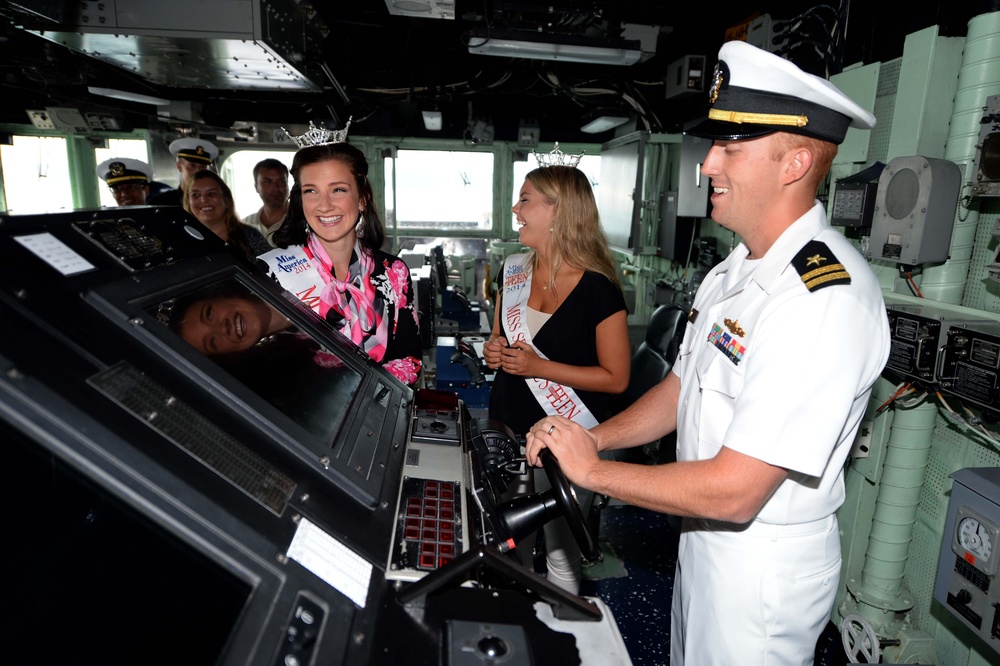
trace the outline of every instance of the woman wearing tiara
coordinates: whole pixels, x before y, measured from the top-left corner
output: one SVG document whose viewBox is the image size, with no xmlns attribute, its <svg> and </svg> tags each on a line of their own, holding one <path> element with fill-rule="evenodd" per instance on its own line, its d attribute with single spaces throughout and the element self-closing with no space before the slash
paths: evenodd
<svg viewBox="0 0 1000 666">
<path fill-rule="evenodd" d="M 386 235 L 377 211 L 368 174 L 368 161 L 359 149 L 343 141 L 347 129 L 331 132 L 314 128 L 302 137 L 292 137 L 300 146 L 294 157 L 290 172 L 293 177 L 288 214 L 273 238 L 277 248 L 258 257 L 283 287 L 294 294 L 404 383 L 415 384 L 420 374 L 422 349 L 410 275 L 407 266 L 397 257 L 381 250 Z"/>
<path fill-rule="evenodd" d="M 630 376 L 630 346 L 627 327 L 627 310 L 616 266 L 600 223 L 595 199 L 587 176 L 572 165 L 542 166 L 528 173 L 513 211 L 519 225 L 519 240 L 533 252 L 508 256 L 498 274 L 498 296 L 492 335 L 483 350 L 488 367 L 498 370 L 491 389 L 489 415 L 522 436 L 545 415 L 561 414 L 590 428 L 606 418 L 608 395 L 625 391 Z M 580 553 L 563 518 L 546 525 L 548 577 L 555 584 L 576 594 L 580 581 Z M 543 473 L 535 475 L 536 490 L 548 483 Z M 582 506 L 587 507 L 590 499 L 577 491 Z M 557 146 L 550 156 L 563 157 Z"/>
</svg>

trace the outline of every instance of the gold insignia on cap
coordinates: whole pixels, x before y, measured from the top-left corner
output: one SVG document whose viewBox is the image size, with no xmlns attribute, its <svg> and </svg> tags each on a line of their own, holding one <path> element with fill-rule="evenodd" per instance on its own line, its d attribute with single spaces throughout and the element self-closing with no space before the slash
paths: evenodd
<svg viewBox="0 0 1000 666">
<path fill-rule="evenodd" d="M 109 165 L 109 169 L 111 176 L 115 177 L 120 176 L 124 174 L 126 169 L 124 163 L 120 162 L 114 162 Z"/>
<path fill-rule="evenodd" d="M 716 64 L 713 74 L 713 81 L 709 95 L 709 101 L 712 105 L 716 102 L 723 80 L 722 72 L 719 64 Z"/>
<path fill-rule="evenodd" d="M 205 151 L 203 147 L 204 146 L 198 145 L 195 151 L 197 155 L 202 156 L 205 154 Z"/>
<path fill-rule="evenodd" d="M 728 330 L 733 334 L 741 337 L 745 337 L 746 333 L 740 326 L 738 320 L 732 320 L 728 318 L 724 318 L 724 323 Z"/>
<path fill-rule="evenodd" d="M 815 254 L 807 258 L 806 267 L 814 265 L 818 267 L 823 263 L 827 261 L 827 258 L 823 257 L 819 254 Z"/>
</svg>

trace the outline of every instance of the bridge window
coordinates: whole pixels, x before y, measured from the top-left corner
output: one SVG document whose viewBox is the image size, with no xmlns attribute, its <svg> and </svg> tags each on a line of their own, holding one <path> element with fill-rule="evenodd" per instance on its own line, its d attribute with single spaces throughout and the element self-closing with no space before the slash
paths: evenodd
<svg viewBox="0 0 1000 666">
<path fill-rule="evenodd" d="M 0 163 L 3 175 L 3 189 L 8 211 L 15 214 L 32 214 L 70 210 L 74 208 L 70 179 L 66 139 L 61 137 L 15 136 L 12 145 L 0 145 Z"/>
<path fill-rule="evenodd" d="M 513 166 L 513 175 L 512 182 L 513 198 L 510 206 L 515 205 L 527 173 L 536 168 L 538 164 L 534 156 L 529 155 L 527 161 L 514 161 Z M 596 200 L 599 202 L 600 155 L 584 155 L 577 167 L 588 176 Z M 511 226 L 515 232 L 518 228 L 515 216 L 511 213 Z"/>
<path fill-rule="evenodd" d="M 139 160 L 149 164 L 150 162 L 146 140 L 134 139 L 108 139 L 108 148 L 95 148 L 95 166 L 110 158 L 129 158 Z M 104 186 L 104 182 L 100 180 L 100 205 L 106 207 L 116 207 L 117 203 L 108 187 Z"/>
<path fill-rule="evenodd" d="M 423 229 L 445 231 L 472 231 L 492 229 L 493 194 L 494 186 L 494 157 L 491 152 L 412 150 L 397 150 L 396 159 L 385 158 L 385 219 L 387 228 L 392 228 L 394 219 L 398 229 Z M 392 189 L 392 170 L 394 165 L 395 169 L 396 196 L 394 200 Z"/>
</svg>

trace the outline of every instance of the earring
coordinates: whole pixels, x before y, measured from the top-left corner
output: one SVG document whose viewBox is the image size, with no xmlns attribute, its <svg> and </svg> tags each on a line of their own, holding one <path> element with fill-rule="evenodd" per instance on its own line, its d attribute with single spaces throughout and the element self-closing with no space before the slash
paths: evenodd
<svg viewBox="0 0 1000 666">
<path fill-rule="evenodd" d="M 359 213 L 359 217 L 355 229 L 356 236 L 360 239 L 364 237 L 364 223 L 365 221 L 362 213 Z"/>
</svg>

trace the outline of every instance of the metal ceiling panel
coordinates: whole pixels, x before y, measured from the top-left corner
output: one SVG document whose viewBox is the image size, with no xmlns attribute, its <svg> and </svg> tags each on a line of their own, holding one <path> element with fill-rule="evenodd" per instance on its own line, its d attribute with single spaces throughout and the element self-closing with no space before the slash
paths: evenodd
<svg viewBox="0 0 1000 666">
<path fill-rule="evenodd" d="M 116 66 L 152 82 L 166 86 L 230 90 L 321 91 L 322 70 L 305 64 L 320 60 L 321 42 L 328 29 L 314 11 L 287 0 L 177 0 L 167 3 L 151 0 L 67 3 L 55 12 L 53 3 L 42 0 L 23 0 L 15 3 L 35 18 L 25 28 L 56 43 Z"/>
</svg>

